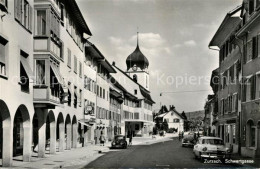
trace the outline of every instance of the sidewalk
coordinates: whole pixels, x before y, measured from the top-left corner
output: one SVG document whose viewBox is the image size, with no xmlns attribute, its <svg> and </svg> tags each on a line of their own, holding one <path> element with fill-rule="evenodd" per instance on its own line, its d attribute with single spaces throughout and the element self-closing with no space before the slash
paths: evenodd
<svg viewBox="0 0 260 169">
<path fill-rule="evenodd" d="M 44 168 L 48 169 L 53 168 L 70 168 L 73 166 L 79 166 L 79 165 L 84 163 L 85 164 L 90 162 L 93 161 L 99 157 L 103 155 L 104 152 L 106 152 L 110 151 L 109 147 L 111 146 L 111 142 L 106 142 L 105 146 L 95 145 L 89 145 L 85 147 L 75 149 L 67 150 L 63 151 L 65 152 L 58 152 L 54 155 L 46 154 L 46 158 L 39 158 L 38 159 L 37 154 L 33 154 L 31 160 L 31 162 L 23 162 L 21 158 L 22 157 L 15 158 L 13 162 L 13 167 L 11 168 L 39 168 L 43 169 Z M 148 145 L 164 141 L 167 141 L 171 139 L 172 135 L 168 135 L 164 137 L 157 136 L 156 138 L 152 138 L 152 136 L 148 137 L 134 137 L 132 143 L 132 145 Z"/>
</svg>

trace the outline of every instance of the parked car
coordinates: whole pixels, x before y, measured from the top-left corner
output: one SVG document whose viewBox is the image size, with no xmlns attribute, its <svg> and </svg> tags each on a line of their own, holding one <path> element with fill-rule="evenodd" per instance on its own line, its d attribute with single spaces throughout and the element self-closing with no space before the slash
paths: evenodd
<svg viewBox="0 0 260 169">
<path fill-rule="evenodd" d="M 187 135 L 186 134 L 182 140 L 182 147 L 186 147 L 185 146 L 189 147 L 193 147 L 196 142 L 195 138 L 194 137 L 194 132 L 189 132 Z"/>
<path fill-rule="evenodd" d="M 127 148 L 127 144 L 126 137 L 123 135 L 117 135 L 115 136 L 114 137 L 114 138 L 111 144 L 112 148 L 125 148 L 126 149 Z"/>
<path fill-rule="evenodd" d="M 195 145 L 194 144 L 193 152 L 195 156 L 195 158 L 200 158 L 202 161 L 204 158 L 208 158 L 221 159 L 230 158 L 231 154 L 231 152 L 229 148 L 225 147 L 224 143 L 222 139 L 218 137 L 214 137 L 204 136 L 202 137 L 200 137 Z"/>
</svg>

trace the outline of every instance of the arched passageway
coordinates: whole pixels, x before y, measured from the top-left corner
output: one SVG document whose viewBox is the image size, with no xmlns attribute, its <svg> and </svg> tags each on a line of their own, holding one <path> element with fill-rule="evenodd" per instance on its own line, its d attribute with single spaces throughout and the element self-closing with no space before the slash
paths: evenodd
<svg viewBox="0 0 260 169">
<path fill-rule="evenodd" d="M 0 135 L 0 155 L 2 159 L 2 166 L 4 167 L 8 167 L 12 165 L 12 137 L 11 122 L 10 113 L 8 108 L 5 102 L 1 100 L 0 101 L 0 128 L 1 126 Z"/>
<path fill-rule="evenodd" d="M 49 150 L 50 155 L 51 154 L 55 154 L 56 152 L 56 126 L 55 117 L 53 111 L 49 111 L 48 116 L 47 114 L 46 125 L 46 149 Z"/>
<path fill-rule="evenodd" d="M 64 151 L 65 135 L 64 118 L 62 114 L 63 113 L 59 113 L 57 120 L 56 133 L 56 137 L 58 141 L 58 150 L 59 152 L 63 152 Z"/>
<path fill-rule="evenodd" d="M 71 149 L 72 135 L 71 137 L 72 133 L 71 120 L 71 119 L 69 115 L 69 113 L 66 117 L 65 124 L 65 135 L 66 139 L 65 137 L 66 143 L 66 149 L 69 150 Z"/>
<path fill-rule="evenodd" d="M 23 161 L 30 161 L 31 153 L 31 137 L 30 122 L 30 118 L 28 110 L 24 105 L 20 105 L 17 110 L 14 117 L 13 126 L 13 156 L 17 156 L 22 155 L 23 157 Z"/>
<path fill-rule="evenodd" d="M 77 120 L 75 115 L 74 114 L 72 121 L 72 148 L 77 148 L 77 140 L 78 136 L 77 127 Z"/>
</svg>

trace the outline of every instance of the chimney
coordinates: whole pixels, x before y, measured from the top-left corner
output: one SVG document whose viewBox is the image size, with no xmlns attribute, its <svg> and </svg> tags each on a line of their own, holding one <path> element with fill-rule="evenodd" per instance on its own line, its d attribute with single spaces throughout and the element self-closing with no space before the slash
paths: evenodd
<svg viewBox="0 0 260 169">
<path fill-rule="evenodd" d="M 113 60 L 112 65 L 115 66 L 115 61 L 114 62 Z"/>
</svg>

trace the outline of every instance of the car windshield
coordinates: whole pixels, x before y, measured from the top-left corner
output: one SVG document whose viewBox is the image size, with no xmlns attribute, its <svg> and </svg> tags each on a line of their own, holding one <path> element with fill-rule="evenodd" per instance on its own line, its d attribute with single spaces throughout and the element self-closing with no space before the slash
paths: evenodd
<svg viewBox="0 0 260 169">
<path fill-rule="evenodd" d="M 115 136 L 115 140 L 119 140 L 124 139 L 124 136 Z"/>
<path fill-rule="evenodd" d="M 217 139 L 203 139 L 202 142 L 202 144 L 206 144 L 219 145 L 224 145 L 223 140 Z"/>
</svg>

